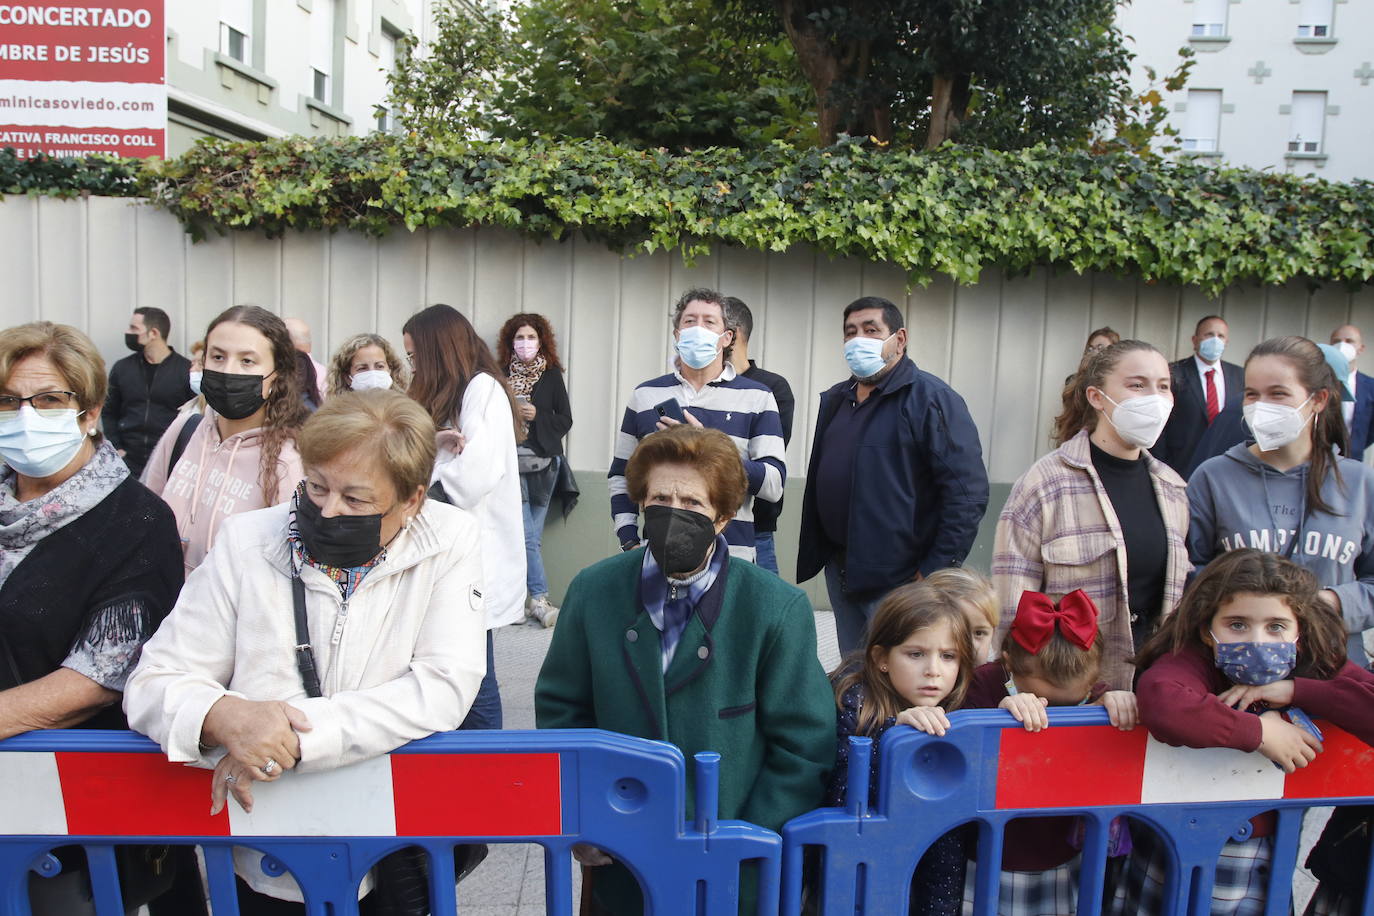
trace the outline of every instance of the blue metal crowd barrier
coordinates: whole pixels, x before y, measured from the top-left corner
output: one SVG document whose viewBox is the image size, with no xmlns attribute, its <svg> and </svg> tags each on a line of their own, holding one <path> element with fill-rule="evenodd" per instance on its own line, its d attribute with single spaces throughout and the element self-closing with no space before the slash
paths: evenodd
<svg viewBox="0 0 1374 916">
<path fill-rule="evenodd" d="M 1086 821 L 1078 900 L 1080 914 L 1101 912 L 1110 821 L 1121 814 L 1150 827 L 1168 854 L 1169 875 L 1165 889 L 1166 914 L 1208 914 L 1218 854 L 1228 839 L 1249 837 L 1251 816 L 1277 811 L 1266 915 L 1288 914 L 1303 814 L 1308 807 L 1374 802 L 1374 748 L 1324 722 L 1325 749 L 1310 766 L 1288 775 L 1262 755 L 1223 749 L 1174 748 L 1152 739 L 1142 726 L 1125 733 L 1110 726 L 1101 706 L 1050 711 L 1051 728 L 1030 734 L 1003 711 L 970 711 L 953 714 L 949 733 L 939 738 L 904 727 L 891 729 L 882 740 L 876 810 L 868 811 L 870 740 L 852 740 L 846 808 L 821 809 L 795 818 L 784 827 L 782 913 L 801 912 L 806 849 L 820 848 L 818 900 L 821 914 L 905 914 L 911 876 L 924 851 L 939 837 L 966 824 L 976 825 L 978 862 L 1002 862 L 1003 831 L 1010 820 L 1028 816 L 1081 815 Z M 979 868 L 976 881 L 975 913 L 996 913 L 1000 868 Z M 1374 915 L 1374 882 L 1369 882 L 1362 912 Z"/>
<path fill-rule="evenodd" d="M 211 771 L 169 764 L 155 743 L 133 733 L 79 730 L 34 732 L 0 742 L 0 912 L 9 916 L 27 915 L 29 874 L 53 875 L 62 867 L 51 850 L 74 845 L 85 848 L 98 916 L 122 915 L 115 846 L 129 844 L 199 845 L 203 851 L 215 915 L 237 914 L 232 848 L 246 847 L 262 853 L 261 866 L 268 875 L 289 872 L 301 886 L 310 916 L 357 913 L 357 890 L 372 865 L 393 850 L 416 845 L 429 853 L 433 912 L 456 912 L 452 847 L 461 843 L 537 843 L 545 850 L 546 913 L 574 913 L 570 850 L 575 843 L 589 843 L 613 854 L 635 874 L 654 913 L 737 914 L 744 863 L 758 869 L 758 913 L 777 913 L 781 844 L 778 834 L 750 824 L 716 820 L 719 755 L 704 752 L 695 758 L 695 823 L 685 824 L 685 759 L 672 745 L 594 730 L 467 732 L 431 736 L 371 761 L 322 773 L 292 773 L 271 783 L 255 783 L 251 815 L 231 800 L 219 815 L 209 816 Z"/>
</svg>

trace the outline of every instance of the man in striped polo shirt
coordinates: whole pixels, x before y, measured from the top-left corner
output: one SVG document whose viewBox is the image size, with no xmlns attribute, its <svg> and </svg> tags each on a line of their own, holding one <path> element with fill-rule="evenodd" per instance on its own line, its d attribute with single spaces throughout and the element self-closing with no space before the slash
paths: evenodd
<svg viewBox="0 0 1374 916">
<path fill-rule="evenodd" d="M 724 531 L 732 555 L 752 562 L 755 558 L 752 503 L 755 498 L 775 502 L 782 496 L 786 473 L 782 425 L 774 396 L 765 385 L 737 375 L 729 360 L 734 333 L 727 328 L 725 299 L 720 293 L 707 289 L 691 289 L 679 298 L 672 313 L 677 355 L 675 372 L 639 384 L 632 394 L 619 430 L 608 476 L 613 524 L 623 551 L 639 547 L 638 508 L 628 497 L 624 475 L 627 462 L 641 438 L 680 421 L 661 414 L 658 406 L 675 400 L 687 424 L 719 429 L 731 437 L 739 448 L 747 472 L 749 496 Z"/>
</svg>

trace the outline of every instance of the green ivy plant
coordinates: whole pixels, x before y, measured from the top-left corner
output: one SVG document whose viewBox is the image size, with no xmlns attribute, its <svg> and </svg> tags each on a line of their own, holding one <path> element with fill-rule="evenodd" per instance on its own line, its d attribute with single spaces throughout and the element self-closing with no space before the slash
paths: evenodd
<svg viewBox="0 0 1374 916">
<path fill-rule="evenodd" d="M 19 158 L 12 147 L 0 148 L 0 193 L 54 196 L 68 198 L 84 194 L 118 197 L 137 196 L 140 192 L 138 184 L 141 166 L 140 160 L 124 160 L 108 156 L 94 156 L 83 158 L 55 158 L 42 155 L 28 159 Z"/>
<path fill-rule="evenodd" d="M 680 154 L 623 147 L 604 141 L 485 141 L 374 135 L 336 140 L 295 137 L 263 142 L 204 141 L 178 160 L 149 160 L 138 174 L 138 192 L 175 214 L 197 239 L 212 231 L 352 230 L 374 235 L 404 228 L 498 226 L 538 239 L 560 239 L 577 232 L 626 254 L 677 248 L 689 262 L 721 244 L 774 252 L 807 244 L 829 254 L 899 264 L 916 284 L 941 274 L 971 285 L 989 268 L 1015 273 L 1038 267 L 1133 274 L 1148 281 L 1195 285 L 1214 295 L 1235 283 L 1338 282 L 1354 287 L 1374 281 L 1374 183 L 1337 183 L 1258 171 L 1150 161 L 1123 152 L 1100 155 L 1040 147 L 1005 152 L 947 145 L 933 152 L 878 150 L 854 139 L 821 149 L 796 150 L 779 143 L 758 149 L 708 149 Z"/>
</svg>

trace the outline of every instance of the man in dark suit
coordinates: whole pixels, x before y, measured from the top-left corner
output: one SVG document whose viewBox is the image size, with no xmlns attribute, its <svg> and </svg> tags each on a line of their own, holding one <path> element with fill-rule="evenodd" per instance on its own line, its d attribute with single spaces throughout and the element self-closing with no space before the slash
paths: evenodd
<svg viewBox="0 0 1374 916">
<path fill-rule="evenodd" d="M 1356 460 L 1363 460 L 1364 451 L 1374 440 L 1374 378 L 1357 370 L 1356 363 L 1365 350 L 1360 329 L 1355 326 L 1346 324 L 1336 329 L 1331 334 L 1330 343 L 1340 349 L 1347 360 L 1350 370 L 1348 376 L 1341 380 L 1354 398 L 1353 402 L 1343 402 L 1341 407 L 1350 437 L 1350 457 Z"/>
<path fill-rule="evenodd" d="M 1222 453 L 1246 437 L 1241 415 L 1244 384 L 1242 367 L 1220 360 L 1230 334 L 1227 324 L 1219 315 L 1209 315 L 1199 320 L 1192 338 L 1194 354 L 1172 364 L 1174 407 L 1160 440 L 1151 453 L 1172 467 L 1186 480 L 1197 466 L 1206 460 Z"/>
</svg>

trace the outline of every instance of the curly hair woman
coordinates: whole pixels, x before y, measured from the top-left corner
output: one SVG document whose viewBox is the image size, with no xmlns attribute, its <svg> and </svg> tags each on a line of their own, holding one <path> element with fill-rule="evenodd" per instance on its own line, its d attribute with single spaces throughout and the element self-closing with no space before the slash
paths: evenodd
<svg viewBox="0 0 1374 916">
<path fill-rule="evenodd" d="M 176 516 L 188 574 L 202 562 L 213 543 L 220 524 L 231 515 L 281 503 L 289 498 L 304 474 L 295 443 L 297 432 L 308 416 L 296 370 L 296 355 L 283 319 L 257 306 L 234 306 L 215 318 L 206 331 L 202 393 L 207 405 L 205 417 L 190 438 L 174 467 L 168 468 L 170 455 L 189 413 L 171 423 L 149 460 L 143 482 L 166 501 Z"/>
</svg>

